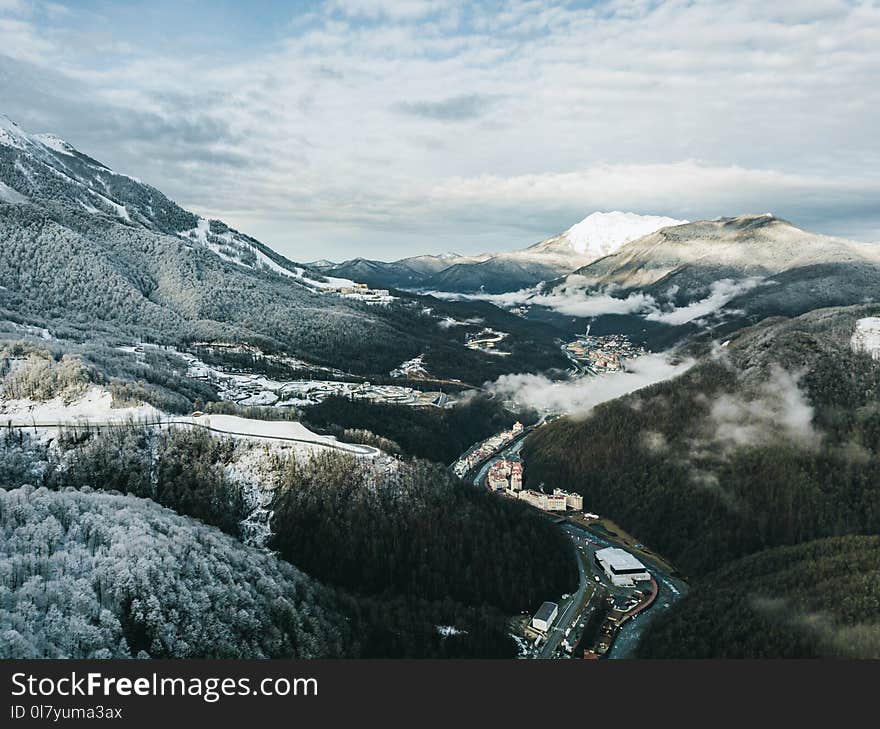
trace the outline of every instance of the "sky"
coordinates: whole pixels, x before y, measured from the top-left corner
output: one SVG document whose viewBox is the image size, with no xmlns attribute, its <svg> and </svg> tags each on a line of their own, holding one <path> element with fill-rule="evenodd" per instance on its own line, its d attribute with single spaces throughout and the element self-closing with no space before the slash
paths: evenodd
<svg viewBox="0 0 880 729">
<path fill-rule="evenodd" d="M 499 0 L 465 3 L 430 0 L 333 0 L 322 2 L 160 0 L 49 2 L 38 0 L 0 0 L 0 110 L 32 132 L 53 132 L 112 168 L 151 183 L 188 209 L 223 220 L 297 260 L 398 257 L 452 251 L 464 254 L 524 247 L 571 226 L 593 211 L 619 210 L 692 219 L 772 212 L 810 230 L 880 242 L 880 1 L 800 0 L 550 2 L 546 0 Z"/>
</svg>

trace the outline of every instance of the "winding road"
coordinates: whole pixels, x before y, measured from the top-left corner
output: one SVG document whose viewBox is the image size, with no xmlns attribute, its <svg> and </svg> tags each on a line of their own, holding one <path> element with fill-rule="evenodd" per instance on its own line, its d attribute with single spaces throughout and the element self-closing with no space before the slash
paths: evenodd
<svg viewBox="0 0 880 729">
<path fill-rule="evenodd" d="M 563 602 L 562 610 L 548 633 L 546 640 L 537 653 L 536 658 L 547 659 L 554 658 L 562 641 L 570 628 L 592 611 L 593 594 L 586 600 L 586 593 L 592 579 L 605 587 L 610 594 L 622 593 L 621 588 L 611 585 L 603 571 L 592 568 L 594 555 L 597 550 L 608 547 L 616 547 L 629 552 L 649 568 L 658 585 L 658 595 L 651 607 L 623 624 L 608 655 L 609 658 L 627 658 L 633 656 L 643 633 L 648 624 L 662 611 L 667 610 L 687 592 L 688 586 L 684 581 L 671 575 L 666 565 L 642 552 L 635 553 L 627 545 L 596 529 L 566 519 L 562 527 L 571 540 L 576 556 L 579 573 L 578 590 Z M 465 477 L 476 486 L 482 487 L 485 476 L 492 462 L 500 458 L 518 454 L 529 431 L 534 428 L 530 428 L 514 441 L 504 446 L 475 466 Z"/>
</svg>

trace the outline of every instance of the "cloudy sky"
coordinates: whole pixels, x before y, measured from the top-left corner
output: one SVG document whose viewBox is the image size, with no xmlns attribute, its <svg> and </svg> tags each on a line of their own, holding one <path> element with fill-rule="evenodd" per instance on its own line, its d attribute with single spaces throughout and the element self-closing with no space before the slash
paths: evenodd
<svg viewBox="0 0 880 729">
<path fill-rule="evenodd" d="M 422 252 L 497 250 L 525 246 L 571 225 L 593 211 L 619 209 L 691 219 L 770 211 L 814 230 L 880 241 L 880 1 L 796 0 L 558 2 L 522 0 L 461 3 L 432 0 L 333 0 L 326 2 L 156 0 L 0 1 L 0 110 L 31 131 L 52 131 L 114 168 L 148 181 L 191 210 L 221 218 L 299 260 L 356 256 L 391 258 Z"/>
</svg>

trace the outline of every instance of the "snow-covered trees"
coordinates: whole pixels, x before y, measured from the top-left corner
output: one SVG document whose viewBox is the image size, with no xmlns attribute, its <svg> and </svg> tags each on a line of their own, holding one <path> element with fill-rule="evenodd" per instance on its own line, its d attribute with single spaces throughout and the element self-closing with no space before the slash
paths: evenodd
<svg viewBox="0 0 880 729">
<path fill-rule="evenodd" d="M 288 564 L 244 545 L 212 528 L 176 514 L 148 500 L 114 494 L 67 490 L 58 492 L 26 487 L 0 492 L 0 658 L 128 658 L 144 651 L 153 657 L 181 657 L 242 658 L 338 656 L 355 649 L 333 595 Z"/>
<path fill-rule="evenodd" d="M 64 354 L 57 362 L 48 353 L 32 350 L 24 357 L 4 366 L 8 371 L 0 382 L 0 396 L 12 399 L 28 399 L 40 401 L 48 400 L 59 396 L 71 399 L 84 392 L 88 384 L 96 379 L 97 374 L 80 359 L 69 354 Z M 5 347 L 0 347 L 0 366 L 9 361 L 3 357 Z"/>
</svg>

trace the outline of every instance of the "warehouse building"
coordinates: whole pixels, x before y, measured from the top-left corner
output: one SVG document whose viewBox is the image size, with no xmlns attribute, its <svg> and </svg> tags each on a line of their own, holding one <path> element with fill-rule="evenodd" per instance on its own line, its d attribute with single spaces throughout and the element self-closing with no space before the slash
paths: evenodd
<svg viewBox="0 0 880 729">
<path fill-rule="evenodd" d="M 651 576 L 644 565 L 630 553 L 618 548 L 609 547 L 595 552 L 595 562 L 605 573 L 614 586 L 631 586 L 637 581 L 651 580 Z"/>
<path fill-rule="evenodd" d="M 558 604 L 551 602 L 544 602 L 532 619 L 532 627 L 538 630 L 546 633 L 557 616 L 558 612 Z"/>
</svg>

